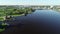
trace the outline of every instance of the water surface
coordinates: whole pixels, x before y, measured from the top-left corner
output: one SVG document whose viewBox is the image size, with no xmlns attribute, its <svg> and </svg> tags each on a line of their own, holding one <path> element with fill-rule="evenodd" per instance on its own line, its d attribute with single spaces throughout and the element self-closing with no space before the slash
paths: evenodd
<svg viewBox="0 0 60 34">
<path fill-rule="evenodd" d="M 33 33 L 60 33 L 60 13 L 52 10 L 36 10 L 36 11 L 32 13 L 27 15 L 28 16 L 21 16 L 15 17 L 16 20 L 11 23 L 8 22 L 8 23 L 14 25 L 12 24 L 13 22 L 15 26 L 13 27 L 7 28 L 7 30 L 2 33 L 10 34 L 23 33 L 27 33 L 27 32 L 32 34 Z"/>
</svg>

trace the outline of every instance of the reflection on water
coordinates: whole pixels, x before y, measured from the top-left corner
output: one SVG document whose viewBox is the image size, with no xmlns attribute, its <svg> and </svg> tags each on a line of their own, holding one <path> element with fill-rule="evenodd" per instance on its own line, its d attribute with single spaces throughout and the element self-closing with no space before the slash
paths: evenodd
<svg viewBox="0 0 60 34">
<path fill-rule="evenodd" d="M 10 28 L 7 28 L 7 30 L 4 33 L 6 33 L 7 32 L 9 34 L 9 32 L 11 32 L 10 34 L 14 33 L 15 34 L 15 31 L 16 31 L 16 33 L 24 33 L 24 32 L 27 33 L 28 32 L 32 33 L 32 32 L 35 33 L 36 32 L 40 33 L 41 31 L 42 33 L 46 32 L 47 33 L 48 32 L 52 33 L 52 32 L 55 33 L 55 32 L 60 32 L 60 13 L 55 11 L 52 11 L 52 10 L 37 10 L 31 14 L 28 14 L 27 16 L 18 16 L 18 17 L 15 17 L 16 20 L 8 22 L 9 24 L 15 25 L 15 27 L 10 27 Z M 11 30 L 12 29 L 12 30 Z M 12 31 L 12 32 L 11 31 Z"/>
</svg>

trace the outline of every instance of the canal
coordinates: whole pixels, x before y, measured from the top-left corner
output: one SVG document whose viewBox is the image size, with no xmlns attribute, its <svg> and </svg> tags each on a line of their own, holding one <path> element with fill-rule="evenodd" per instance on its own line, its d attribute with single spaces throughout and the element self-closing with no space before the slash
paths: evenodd
<svg viewBox="0 0 60 34">
<path fill-rule="evenodd" d="M 56 11 L 50 10 L 36 10 L 36 11 L 31 13 L 31 14 L 26 15 L 28 16 L 21 16 L 13 17 L 17 20 L 11 21 L 6 22 L 11 25 L 3 32 L 1 33 L 4 34 L 38 34 L 39 32 L 39 34 L 43 33 L 41 34 L 46 33 L 51 33 L 52 34 L 53 33 L 58 34 L 56 33 L 60 33 L 60 13 Z"/>
</svg>

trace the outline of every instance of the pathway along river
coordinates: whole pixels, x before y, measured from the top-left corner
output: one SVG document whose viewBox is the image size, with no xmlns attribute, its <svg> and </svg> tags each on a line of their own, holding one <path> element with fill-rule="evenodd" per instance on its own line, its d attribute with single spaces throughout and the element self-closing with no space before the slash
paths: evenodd
<svg viewBox="0 0 60 34">
<path fill-rule="evenodd" d="M 55 33 L 55 34 L 60 33 L 60 13 L 52 10 L 36 10 L 35 12 L 32 13 L 32 14 L 29 14 L 27 16 L 18 16 L 18 17 L 15 17 L 16 20 L 15 21 L 13 21 L 10 23 L 8 22 L 10 25 L 12 24 L 13 25 L 5 30 L 2 34 L 38 34 L 39 33 L 39 34 L 42 33 L 42 34 L 45 34 L 46 33 L 49 34 L 50 33 L 51 34 Z M 14 24 L 15 26 L 13 26 Z M 13 23 L 13 24 L 12 24 Z"/>
</svg>

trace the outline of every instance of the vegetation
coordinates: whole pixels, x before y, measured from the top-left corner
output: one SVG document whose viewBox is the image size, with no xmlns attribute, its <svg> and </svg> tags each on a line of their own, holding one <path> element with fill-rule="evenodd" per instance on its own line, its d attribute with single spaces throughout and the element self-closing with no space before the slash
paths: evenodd
<svg viewBox="0 0 60 34">
<path fill-rule="evenodd" d="M 2 32 L 6 29 L 4 28 L 5 29 L 0 29 L 0 32 Z"/>
<path fill-rule="evenodd" d="M 8 16 L 16 16 L 14 15 L 22 16 L 20 15 L 25 14 L 27 13 L 25 12 L 30 13 L 32 12 L 32 8 L 28 8 L 24 7 L 26 8 L 22 8 L 11 6 L 7 6 L 9 7 L 4 6 L 6 7 L 1 7 L 0 10 L 0 19 L 1 21 L 4 20 L 3 17 Z"/>
</svg>

